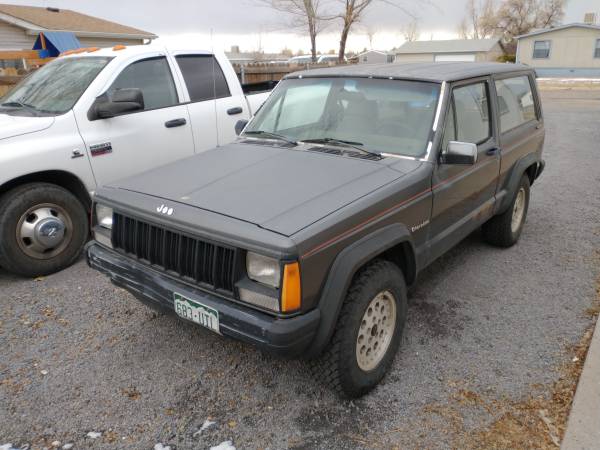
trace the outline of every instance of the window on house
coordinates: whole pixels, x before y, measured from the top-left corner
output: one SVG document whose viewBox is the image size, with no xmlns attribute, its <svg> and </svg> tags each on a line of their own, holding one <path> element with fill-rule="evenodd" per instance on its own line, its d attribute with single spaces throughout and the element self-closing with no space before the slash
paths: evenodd
<svg viewBox="0 0 600 450">
<path fill-rule="evenodd" d="M 551 41 L 545 40 L 547 41 L 535 41 L 534 43 L 533 58 L 549 58 L 551 45 Z"/>
<path fill-rule="evenodd" d="M 600 39 L 596 39 L 595 48 L 594 57 L 596 58 L 600 58 Z"/>
</svg>

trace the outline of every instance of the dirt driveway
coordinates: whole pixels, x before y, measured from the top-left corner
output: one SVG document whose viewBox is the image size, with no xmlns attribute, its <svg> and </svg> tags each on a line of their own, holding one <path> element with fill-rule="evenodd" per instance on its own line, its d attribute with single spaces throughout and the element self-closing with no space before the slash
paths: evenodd
<svg viewBox="0 0 600 450">
<path fill-rule="evenodd" d="M 501 446 L 536 447 L 553 446 L 568 410 L 568 394 L 578 367 L 576 346 L 594 319 L 592 312 L 600 260 L 600 91 L 555 91 L 543 92 L 547 128 L 546 171 L 533 188 L 530 211 L 520 243 L 504 251 L 484 244 L 476 232 L 428 269 L 411 295 L 408 325 L 402 348 L 388 377 L 371 395 L 354 402 L 342 401 L 311 379 L 303 362 L 277 360 L 243 344 L 227 340 L 169 316 L 155 317 L 152 312 L 81 262 L 61 273 L 39 280 L 20 280 L 0 271 L 0 442 L 39 448 L 55 442 L 75 444 L 74 448 L 121 448 L 152 449 L 158 442 L 178 449 L 208 448 L 230 439 L 237 448 L 310 448 L 473 447 L 494 442 Z M 201 432 L 197 432 L 208 418 L 215 423 Z M 88 432 L 102 433 L 97 438 L 87 437 Z"/>
</svg>

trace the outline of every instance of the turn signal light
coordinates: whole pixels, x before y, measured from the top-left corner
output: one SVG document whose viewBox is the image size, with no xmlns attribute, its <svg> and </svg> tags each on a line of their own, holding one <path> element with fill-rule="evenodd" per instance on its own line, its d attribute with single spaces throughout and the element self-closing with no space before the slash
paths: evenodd
<svg viewBox="0 0 600 450">
<path fill-rule="evenodd" d="M 284 266 L 284 270 L 282 290 L 281 307 L 282 312 L 292 312 L 298 310 L 301 306 L 301 289 L 300 270 L 298 261 Z"/>
<path fill-rule="evenodd" d="M 126 47 L 127 46 L 123 45 L 118 44 L 120 45 L 115 45 L 112 49 L 113 51 L 117 51 L 126 49 Z"/>
</svg>

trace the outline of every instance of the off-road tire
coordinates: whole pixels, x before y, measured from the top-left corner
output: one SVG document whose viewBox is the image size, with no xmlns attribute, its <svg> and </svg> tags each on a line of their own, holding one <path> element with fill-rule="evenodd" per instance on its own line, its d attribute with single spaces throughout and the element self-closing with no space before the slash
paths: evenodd
<svg viewBox="0 0 600 450">
<path fill-rule="evenodd" d="M 510 204 L 506 211 L 493 217 L 482 226 L 482 235 L 484 240 L 490 244 L 500 247 L 509 247 L 513 245 L 518 241 L 525 223 L 530 199 L 530 181 L 526 173 L 522 177 Z M 520 223 L 517 229 L 514 231 L 511 225 L 516 202 L 521 189 L 523 189 L 525 197 L 524 209 Z"/>
<path fill-rule="evenodd" d="M 383 260 L 375 260 L 357 273 L 349 289 L 340 313 L 333 336 L 329 345 L 320 357 L 309 362 L 313 375 L 323 383 L 331 387 L 344 397 L 357 398 L 369 392 L 382 380 L 392 363 L 400 344 L 407 313 L 407 297 L 405 280 L 402 271 L 393 263 Z M 362 370 L 359 366 L 356 353 L 359 328 L 364 315 L 371 301 L 380 293 L 387 290 L 393 295 L 396 305 L 396 321 L 392 337 L 386 352 L 376 367 L 369 371 Z"/>
<path fill-rule="evenodd" d="M 56 185 L 48 183 L 31 183 L 19 186 L 5 193 L 0 199 L 0 265 L 8 271 L 21 276 L 32 277 L 50 274 L 61 270 L 71 265 L 80 255 L 83 247 L 89 236 L 88 216 L 85 208 L 80 200 L 68 191 Z M 70 242 L 60 253 L 49 259 L 36 259 L 23 252 L 17 241 L 16 230 L 20 219 L 32 206 L 44 203 L 51 203 L 59 206 L 69 215 L 72 225 Z"/>
</svg>

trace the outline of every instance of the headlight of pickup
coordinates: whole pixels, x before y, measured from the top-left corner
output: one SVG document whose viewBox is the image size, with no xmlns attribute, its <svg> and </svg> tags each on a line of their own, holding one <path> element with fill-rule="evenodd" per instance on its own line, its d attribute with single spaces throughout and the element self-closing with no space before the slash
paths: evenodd
<svg viewBox="0 0 600 450">
<path fill-rule="evenodd" d="M 253 280 L 275 288 L 279 288 L 281 275 L 280 270 L 280 264 L 278 260 L 251 252 L 248 252 L 246 259 L 246 266 L 248 277 Z"/>
<path fill-rule="evenodd" d="M 95 223 L 93 229 L 93 236 L 95 240 L 104 245 L 112 248 L 111 238 L 111 234 L 113 219 L 113 209 L 109 207 L 100 204 L 96 204 L 95 209 Z"/>
</svg>

